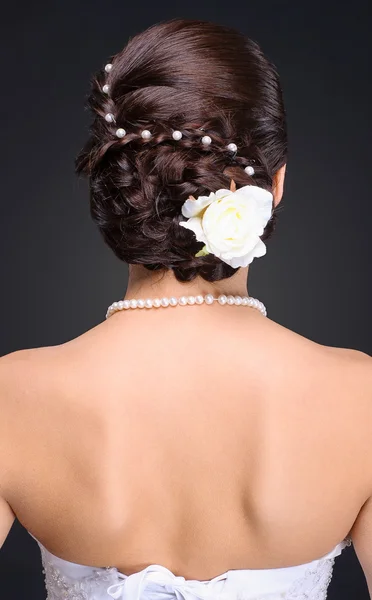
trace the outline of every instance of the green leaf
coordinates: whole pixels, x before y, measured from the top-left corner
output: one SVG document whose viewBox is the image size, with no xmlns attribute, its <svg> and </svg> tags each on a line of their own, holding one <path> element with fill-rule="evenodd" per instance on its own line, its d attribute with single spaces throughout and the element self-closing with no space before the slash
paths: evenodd
<svg viewBox="0 0 372 600">
<path fill-rule="evenodd" d="M 208 255 L 209 253 L 205 245 L 204 245 L 202 249 L 195 254 L 195 257 L 200 257 Z"/>
</svg>

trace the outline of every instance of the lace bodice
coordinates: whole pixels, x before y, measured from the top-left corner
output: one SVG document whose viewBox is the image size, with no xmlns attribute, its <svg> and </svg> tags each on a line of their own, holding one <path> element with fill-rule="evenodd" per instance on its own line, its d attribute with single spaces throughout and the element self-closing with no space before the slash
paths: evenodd
<svg viewBox="0 0 372 600">
<path fill-rule="evenodd" d="M 153 564 L 138 572 L 127 576 L 114 567 L 99 568 L 76 564 L 60 558 L 52 554 L 35 538 L 40 548 L 48 600 L 235 600 L 326 600 L 327 589 L 331 579 L 335 557 L 341 553 L 344 547 L 351 544 L 351 539 L 347 537 L 326 555 L 309 563 L 283 568 L 251 570 L 230 570 L 207 581 L 187 580 L 183 577 L 175 575 L 164 566 Z"/>
</svg>

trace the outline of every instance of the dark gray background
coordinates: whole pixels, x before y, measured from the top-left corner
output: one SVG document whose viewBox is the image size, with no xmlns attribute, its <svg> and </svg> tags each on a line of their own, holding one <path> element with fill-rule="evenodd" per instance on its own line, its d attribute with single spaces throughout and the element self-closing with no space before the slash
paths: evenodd
<svg viewBox="0 0 372 600">
<path fill-rule="evenodd" d="M 270 318 L 320 343 L 359 349 L 372 355 L 370 310 L 372 299 L 370 279 L 372 202 L 370 190 L 371 94 L 370 52 L 371 48 L 369 2 L 356 0 L 344 7 L 338 2 L 301 1 L 219 2 L 190 0 L 181 4 L 174 2 L 74 1 L 29 3 L 25 1 L 11 3 L 2 14 L 1 178 L 1 302 L 2 328 L 0 355 L 20 348 L 59 344 L 78 335 L 103 320 L 107 306 L 124 295 L 128 271 L 105 246 L 90 220 L 86 182 L 78 182 L 73 173 L 73 159 L 86 137 L 88 115 L 82 110 L 91 74 L 106 63 L 108 57 L 122 48 L 128 37 L 158 21 L 173 17 L 201 18 L 233 26 L 259 42 L 281 73 L 287 109 L 290 147 L 286 187 L 276 234 L 268 244 L 267 256 L 252 265 L 249 292 L 266 303 Z M 9 600 L 36 600 L 45 597 L 38 548 L 20 525 L 16 522 L 0 554 L 0 596 Z M 353 549 L 348 547 L 336 561 L 335 575 L 330 588 L 330 599 L 368 599 L 365 581 Z"/>
</svg>

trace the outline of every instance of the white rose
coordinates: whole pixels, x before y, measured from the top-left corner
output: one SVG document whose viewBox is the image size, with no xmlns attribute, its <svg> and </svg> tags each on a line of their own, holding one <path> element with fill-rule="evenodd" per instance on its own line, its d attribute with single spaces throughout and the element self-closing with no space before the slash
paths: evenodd
<svg viewBox="0 0 372 600">
<path fill-rule="evenodd" d="M 187 199 L 181 208 L 183 216 L 188 217 L 188 221 L 180 221 L 180 225 L 194 232 L 198 241 L 204 242 L 205 246 L 196 256 L 200 256 L 211 253 L 234 268 L 246 266 L 252 262 L 254 258 L 263 256 L 266 252 L 266 247 L 260 238 L 268 221 L 271 217 L 273 196 L 270 192 L 257 186 L 247 185 L 234 191 L 226 189 L 221 189 L 216 192 L 211 192 L 209 196 L 201 196 L 195 199 Z"/>
</svg>

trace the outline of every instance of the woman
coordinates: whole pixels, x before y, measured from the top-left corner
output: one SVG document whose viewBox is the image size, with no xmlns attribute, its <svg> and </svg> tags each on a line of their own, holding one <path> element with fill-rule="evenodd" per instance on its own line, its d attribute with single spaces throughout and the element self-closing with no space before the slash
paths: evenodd
<svg viewBox="0 0 372 600">
<path fill-rule="evenodd" d="M 100 70 L 93 82 L 90 103 L 94 116 L 90 138 L 77 160 L 77 171 L 90 179 L 92 216 L 115 255 L 129 264 L 129 282 L 124 298 L 110 306 L 102 323 L 77 338 L 57 346 L 12 352 L 0 360 L 0 496 L 0 544 L 4 541 L 16 515 L 40 546 L 49 598 L 87 600 L 176 598 L 325 599 L 335 559 L 352 541 L 372 590 L 372 385 L 370 357 L 354 350 L 321 346 L 271 321 L 262 302 L 248 296 L 247 277 L 251 261 L 264 255 L 282 195 L 287 156 L 285 115 L 279 81 L 275 70 L 255 43 L 233 30 L 207 22 L 179 19 L 157 24 L 134 38 Z"/>
</svg>

